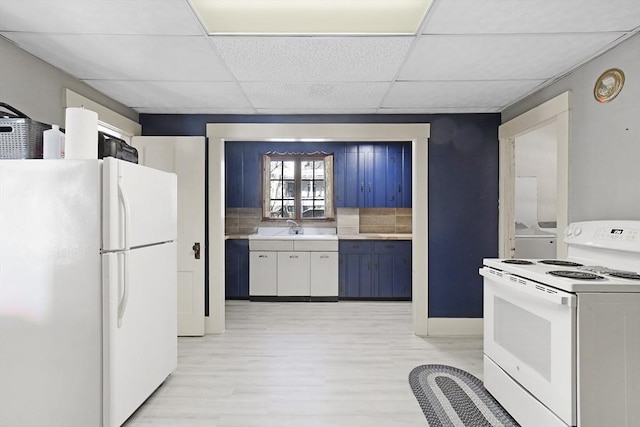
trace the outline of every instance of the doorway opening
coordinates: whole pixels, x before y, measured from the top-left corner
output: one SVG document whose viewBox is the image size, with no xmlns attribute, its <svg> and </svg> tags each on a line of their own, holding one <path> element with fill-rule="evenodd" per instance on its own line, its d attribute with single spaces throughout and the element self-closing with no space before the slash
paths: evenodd
<svg viewBox="0 0 640 427">
<path fill-rule="evenodd" d="M 209 193 L 209 316 L 206 320 L 206 333 L 222 333 L 225 328 L 225 271 L 224 248 L 225 220 L 225 142 L 242 141 L 271 141 L 284 139 L 303 142 L 307 140 L 338 141 L 388 141 L 412 141 L 412 180 L 414 184 L 412 192 L 413 231 L 412 250 L 412 279 L 413 287 L 412 296 L 413 330 L 416 335 L 426 335 L 427 331 L 427 208 L 428 148 L 427 144 L 430 133 L 430 124 L 300 124 L 267 124 L 227 123 L 227 124 L 207 124 L 209 172 L 208 177 Z"/>
<path fill-rule="evenodd" d="M 516 235 L 524 229 L 530 229 L 534 232 L 548 232 L 550 237 L 557 232 L 558 236 L 553 243 L 544 244 L 546 250 L 551 250 L 550 246 L 555 246 L 555 258 L 566 258 L 566 246 L 563 241 L 562 234 L 568 223 L 568 161 L 570 98 L 570 92 L 566 92 L 499 126 L 500 155 L 499 200 L 499 258 L 512 258 L 516 256 Z M 518 148 L 522 142 L 523 156 L 526 152 L 525 146 L 529 144 L 540 152 L 535 155 L 555 158 L 546 163 L 555 162 L 555 225 L 552 217 L 553 182 L 541 181 L 536 174 L 543 173 L 545 169 L 525 170 L 519 180 L 516 161 Z M 545 195 L 542 199 L 538 192 L 544 186 Z M 548 153 L 555 145 L 555 155 Z M 535 171 L 536 181 L 529 179 Z M 533 163 L 530 158 L 523 161 Z M 519 199 L 518 208 L 515 199 Z M 547 171 L 551 166 L 546 164 Z M 535 190 L 536 196 L 532 195 Z"/>
<path fill-rule="evenodd" d="M 544 126 L 516 137 L 514 146 L 515 168 L 515 192 L 514 196 L 515 222 L 515 258 L 528 259 L 556 259 L 557 219 L 557 125 L 554 121 Z"/>
</svg>

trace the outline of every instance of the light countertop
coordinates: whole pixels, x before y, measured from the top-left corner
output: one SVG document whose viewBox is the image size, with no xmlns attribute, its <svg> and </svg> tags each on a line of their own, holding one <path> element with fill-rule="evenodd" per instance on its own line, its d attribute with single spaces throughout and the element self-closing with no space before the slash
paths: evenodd
<svg viewBox="0 0 640 427">
<path fill-rule="evenodd" d="M 359 234 L 338 234 L 337 236 L 339 240 L 412 240 L 412 233 L 361 233 Z M 225 239 L 248 239 L 250 235 L 248 234 L 232 234 L 228 235 L 225 235 Z"/>
</svg>

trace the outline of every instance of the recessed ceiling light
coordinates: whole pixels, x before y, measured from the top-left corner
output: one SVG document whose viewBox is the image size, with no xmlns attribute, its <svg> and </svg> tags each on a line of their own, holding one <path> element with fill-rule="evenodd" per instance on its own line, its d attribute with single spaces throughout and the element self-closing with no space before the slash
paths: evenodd
<svg viewBox="0 0 640 427">
<path fill-rule="evenodd" d="M 194 10 L 210 35 L 226 34 L 311 35 L 391 34 L 413 34 L 417 32 L 432 0 L 189 0 Z"/>
</svg>

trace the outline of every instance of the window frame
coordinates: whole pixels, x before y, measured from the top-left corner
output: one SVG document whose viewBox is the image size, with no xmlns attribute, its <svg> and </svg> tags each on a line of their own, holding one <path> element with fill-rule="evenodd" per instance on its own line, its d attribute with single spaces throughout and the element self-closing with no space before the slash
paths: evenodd
<svg viewBox="0 0 640 427">
<path fill-rule="evenodd" d="M 291 219 L 299 222 L 312 221 L 333 221 L 335 218 L 334 197 L 333 154 L 323 152 L 303 153 L 284 153 L 270 152 L 263 154 L 262 159 L 263 178 L 262 193 L 263 204 L 262 211 L 262 217 L 263 221 L 285 221 Z M 294 161 L 294 170 L 295 192 L 294 206 L 295 212 L 294 217 L 287 217 L 275 218 L 270 216 L 271 199 L 270 194 L 271 174 L 270 166 L 272 161 Z M 302 191 L 301 162 L 311 160 L 315 161 L 324 160 L 324 174 L 325 196 L 324 200 L 325 208 L 325 217 L 302 217 Z"/>
</svg>

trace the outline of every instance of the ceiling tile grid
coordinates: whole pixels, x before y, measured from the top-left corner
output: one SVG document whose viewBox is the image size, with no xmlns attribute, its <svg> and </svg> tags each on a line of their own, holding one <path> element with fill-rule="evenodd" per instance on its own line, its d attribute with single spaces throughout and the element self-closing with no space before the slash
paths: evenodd
<svg viewBox="0 0 640 427">
<path fill-rule="evenodd" d="M 363 82 L 368 81 L 391 81 L 402 63 L 415 37 L 396 37 L 211 37 L 219 54 L 239 81 L 287 82 L 292 81 L 306 82 L 321 81 Z"/>
<path fill-rule="evenodd" d="M 330 82 L 326 83 L 312 82 L 245 82 L 240 84 L 255 108 L 260 109 L 327 109 L 334 108 L 369 109 L 377 108 L 380 104 L 384 95 L 387 91 L 390 83 L 384 82 Z"/>
<path fill-rule="evenodd" d="M 252 108 L 237 83 L 219 82 L 191 82 L 157 81 L 88 80 L 86 82 L 99 91 L 105 93 L 110 93 L 115 100 L 138 110 L 142 108 L 155 108 L 159 109 L 172 108 Z"/>
<path fill-rule="evenodd" d="M 146 36 L 124 35 L 81 35 L 26 33 L 0 33 L 10 38 L 19 46 L 47 62 L 80 79 L 131 80 L 221 81 L 234 81 L 233 77 L 216 55 L 207 39 L 201 36 Z"/>
<path fill-rule="evenodd" d="M 640 1 L 635 0 L 439 0 L 431 9 L 422 30 L 422 34 L 498 34 L 609 32 L 628 32 L 640 26 Z"/>
<path fill-rule="evenodd" d="M 474 113 L 480 110 L 498 112 L 510 101 L 527 93 L 544 82 L 544 80 L 508 80 L 504 81 L 442 81 L 420 82 L 397 82 L 391 88 L 382 105 L 383 108 L 390 108 L 401 109 L 405 108 L 430 110 L 440 108 L 473 109 Z"/>
<path fill-rule="evenodd" d="M 420 37 L 399 74 L 399 80 L 496 80 L 519 79 L 548 79 L 568 71 L 574 64 L 582 62 L 603 49 L 625 33 L 606 33 L 591 34 L 523 35 L 458 35 L 440 36 L 424 35 Z"/>
<path fill-rule="evenodd" d="M 0 0 L 0 30 L 5 31 L 36 32 L 40 33 L 144 35 L 204 35 L 205 32 L 185 0 L 68 0 L 64 1 L 44 0 Z"/>
<path fill-rule="evenodd" d="M 0 35 L 48 63 L 84 81 L 106 95 L 142 113 L 229 114 L 407 114 L 471 112 L 498 112 L 640 31 L 640 0 L 435 0 L 416 35 L 324 36 L 207 36 L 188 0 L 0 0 Z"/>
</svg>

